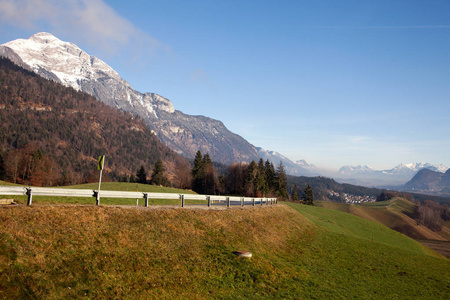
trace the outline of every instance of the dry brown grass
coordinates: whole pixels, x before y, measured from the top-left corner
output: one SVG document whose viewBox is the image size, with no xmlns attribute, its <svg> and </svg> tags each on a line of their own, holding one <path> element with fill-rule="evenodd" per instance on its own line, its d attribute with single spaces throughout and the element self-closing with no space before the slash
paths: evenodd
<svg viewBox="0 0 450 300">
<path fill-rule="evenodd" d="M 264 257 L 273 250 L 286 251 L 290 240 L 308 227 L 308 222 L 286 206 L 221 210 L 169 209 L 159 210 L 85 206 L 56 206 L 46 205 L 29 207 L 21 206 L 0 208 L 1 240 L 0 270 L 2 270 L 0 296 L 60 298 L 84 296 L 93 297 L 108 295 L 112 297 L 131 297 L 132 295 L 162 297 L 175 294 L 186 295 L 185 286 L 198 291 L 188 293 L 202 298 L 211 291 L 202 291 L 201 283 L 205 277 L 216 282 L 225 277 L 236 259 L 232 253 L 236 250 L 249 250 L 259 259 L 253 261 L 256 269 L 265 274 L 264 280 L 280 280 L 279 271 Z M 289 220 L 289 228 L 285 228 L 286 223 L 279 220 Z M 214 293 L 222 293 L 220 289 Z"/>
<path fill-rule="evenodd" d="M 280 204 L 275 206 L 237 208 L 217 210 L 195 209 L 155 209 L 106 206 L 92 206 L 48 205 L 0 207 L 0 299 L 211 299 L 295 299 L 304 298 L 325 299 L 412 298 L 420 293 L 422 298 L 447 299 L 449 288 L 448 261 L 428 254 L 413 241 L 380 225 L 347 214 L 315 207 L 291 204 L 293 208 Z M 240 258 L 232 253 L 237 250 L 247 250 L 253 253 L 252 259 Z"/>
</svg>

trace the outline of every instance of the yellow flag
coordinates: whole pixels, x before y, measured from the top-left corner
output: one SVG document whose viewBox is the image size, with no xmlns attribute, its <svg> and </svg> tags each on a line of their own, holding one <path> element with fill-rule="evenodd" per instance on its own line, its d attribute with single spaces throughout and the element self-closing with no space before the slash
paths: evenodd
<svg viewBox="0 0 450 300">
<path fill-rule="evenodd" d="M 100 157 L 99 155 L 98 166 L 98 170 L 103 170 L 104 164 L 104 159 L 105 155 L 101 155 Z"/>
</svg>

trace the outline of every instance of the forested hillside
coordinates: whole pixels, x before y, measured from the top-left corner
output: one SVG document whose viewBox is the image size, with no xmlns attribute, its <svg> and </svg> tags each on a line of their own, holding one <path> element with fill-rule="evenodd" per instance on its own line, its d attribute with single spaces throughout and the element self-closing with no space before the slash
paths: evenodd
<svg viewBox="0 0 450 300">
<path fill-rule="evenodd" d="M 0 176 L 14 182 L 37 185 L 61 185 L 87 182 L 91 180 L 98 180 L 97 159 L 99 155 L 106 155 L 106 160 L 104 176 L 114 180 L 135 173 L 142 164 L 149 170 L 161 158 L 172 180 L 176 180 L 175 175 L 175 168 L 182 166 L 189 168 L 189 163 L 162 144 L 159 140 L 140 119 L 132 115 L 107 106 L 89 95 L 44 79 L 15 65 L 3 57 L 0 61 L 0 164 Z"/>
<path fill-rule="evenodd" d="M 314 193 L 314 198 L 317 200 L 329 201 L 338 202 L 346 202 L 342 195 L 347 194 L 364 197 L 365 196 L 372 197 L 374 201 L 375 199 L 383 190 L 375 188 L 371 188 L 359 186 L 348 184 L 341 184 L 337 182 L 333 179 L 319 176 L 317 177 L 309 177 L 301 176 L 297 177 L 291 176 L 287 176 L 288 188 L 290 191 L 293 190 L 294 186 L 297 186 L 299 190 L 303 190 L 304 186 L 311 185 Z"/>
</svg>

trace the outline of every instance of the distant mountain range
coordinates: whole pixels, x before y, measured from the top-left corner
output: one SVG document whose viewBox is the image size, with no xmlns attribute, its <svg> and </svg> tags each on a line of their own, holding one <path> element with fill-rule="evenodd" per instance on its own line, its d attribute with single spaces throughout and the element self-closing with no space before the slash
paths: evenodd
<svg viewBox="0 0 450 300">
<path fill-rule="evenodd" d="M 402 185 L 413 177 L 416 172 L 423 168 L 438 171 L 445 171 L 446 166 L 436 166 L 424 163 L 414 164 L 402 164 L 390 170 L 377 171 L 367 166 L 344 166 L 336 173 L 326 172 L 303 160 L 293 161 L 279 153 L 262 149 L 251 144 L 239 135 L 229 131 L 221 121 L 202 116 L 187 115 L 176 109 L 171 101 L 155 93 L 142 93 L 134 89 L 113 69 L 99 58 L 88 54 L 73 43 L 61 41 L 50 33 L 40 32 L 27 39 L 19 39 L 0 45 L 0 55 L 9 58 L 18 65 L 43 77 L 80 91 L 86 92 L 109 106 L 139 115 L 154 134 L 167 146 L 180 155 L 192 159 L 198 150 L 209 154 L 213 160 L 222 163 L 258 161 L 259 159 L 268 160 L 277 165 L 282 162 L 288 174 L 296 176 L 311 176 L 324 175 L 335 178 L 341 182 L 370 186 Z"/>
<path fill-rule="evenodd" d="M 422 162 L 416 163 L 400 164 L 392 169 L 384 170 L 376 170 L 366 165 L 350 166 L 345 166 L 339 169 L 335 177 L 338 181 L 355 184 L 374 186 L 395 186 L 395 185 L 399 186 L 404 184 L 408 181 L 419 171 L 423 169 L 426 169 L 438 172 L 444 172 L 449 168 L 443 165 L 434 165 L 427 163 Z"/>
</svg>

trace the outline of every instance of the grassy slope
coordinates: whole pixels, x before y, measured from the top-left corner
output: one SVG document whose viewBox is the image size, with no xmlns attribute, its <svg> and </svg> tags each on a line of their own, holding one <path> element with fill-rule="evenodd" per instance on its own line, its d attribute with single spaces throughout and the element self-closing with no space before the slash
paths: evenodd
<svg viewBox="0 0 450 300">
<path fill-rule="evenodd" d="M 360 205 L 354 205 L 339 203 L 323 202 L 319 203 L 320 206 L 345 212 L 379 223 L 415 239 L 447 240 L 450 237 L 448 225 L 440 232 L 435 232 L 422 225 L 418 225 L 416 221 L 411 218 L 407 215 L 412 213 L 414 209 L 414 204 L 402 198 L 396 198 L 391 200 Z"/>
<path fill-rule="evenodd" d="M 18 298 L 31 297 L 51 299 L 62 298 L 115 298 L 134 299 L 138 298 L 183 299 L 222 298 L 226 299 L 257 298 L 380 299 L 446 299 L 450 291 L 450 261 L 430 254 L 421 246 L 410 239 L 382 226 L 336 211 L 293 204 L 285 205 L 281 204 L 275 207 L 254 208 L 213 211 L 184 209 L 166 210 L 129 209 L 103 206 L 9 206 L 0 208 L 0 298 Z M 236 250 L 249 250 L 254 254 L 252 259 L 239 259 L 231 253 Z"/>
</svg>

